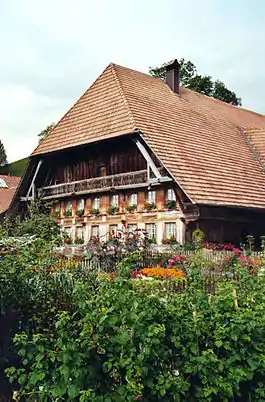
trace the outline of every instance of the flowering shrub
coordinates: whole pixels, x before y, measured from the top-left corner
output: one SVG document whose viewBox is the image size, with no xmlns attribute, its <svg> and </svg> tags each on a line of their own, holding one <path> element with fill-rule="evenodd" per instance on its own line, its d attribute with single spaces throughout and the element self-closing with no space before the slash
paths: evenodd
<svg viewBox="0 0 265 402">
<path fill-rule="evenodd" d="M 172 256 L 168 261 L 168 267 L 169 269 L 174 268 L 182 269 L 186 270 L 190 263 L 191 262 L 188 256 L 181 254 L 174 254 L 176 255 L 172 255 Z"/>
<path fill-rule="evenodd" d="M 234 246 L 232 243 L 219 243 L 217 244 L 208 242 L 204 242 L 203 245 L 203 247 L 209 250 L 220 251 L 230 251 L 234 253 L 238 256 L 242 254 L 242 251 Z"/>
</svg>

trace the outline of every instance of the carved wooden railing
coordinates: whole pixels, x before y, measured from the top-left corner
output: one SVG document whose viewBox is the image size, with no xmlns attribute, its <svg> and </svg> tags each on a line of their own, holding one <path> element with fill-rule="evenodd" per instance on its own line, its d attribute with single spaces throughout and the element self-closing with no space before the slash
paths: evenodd
<svg viewBox="0 0 265 402">
<path fill-rule="evenodd" d="M 119 189 L 135 187 L 143 185 L 148 185 L 148 179 L 146 170 L 137 171 L 108 176 L 93 178 L 75 182 L 65 183 L 44 187 L 38 189 L 38 196 L 46 199 L 51 198 L 55 198 L 58 196 L 68 196 L 74 194 L 84 194 L 102 191 L 108 191 L 112 189 Z"/>
</svg>

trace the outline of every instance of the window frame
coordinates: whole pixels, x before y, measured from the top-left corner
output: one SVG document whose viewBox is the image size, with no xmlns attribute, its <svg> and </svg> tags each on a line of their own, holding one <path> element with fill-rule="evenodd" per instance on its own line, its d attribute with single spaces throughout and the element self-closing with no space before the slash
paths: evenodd
<svg viewBox="0 0 265 402">
<path fill-rule="evenodd" d="M 148 190 L 147 195 L 147 201 L 148 203 L 152 203 L 156 204 L 156 199 L 157 197 L 156 190 Z"/>
<path fill-rule="evenodd" d="M 99 225 L 92 225 L 91 228 L 91 237 L 93 238 L 94 237 L 99 238 Z M 97 229 L 97 234 L 95 235 L 93 234 L 93 230 L 96 229 Z"/>
<path fill-rule="evenodd" d="M 149 223 L 145 223 L 145 230 L 147 234 L 148 238 L 149 239 L 151 240 L 155 238 L 156 240 L 157 234 L 157 227 L 156 223 L 152 222 L 147 222 Z M 148 227 L 151 227 L 151 225 L 154 229 L 154 231 L 149 232 Z M 151 233 L 151 237 L 150 235 Z"/>
<path fill-rule="evenodd" d="M 93 205 L 93 209 L 98 209 L 99 211 L 100 207 L 100 197 L 95 197 L 93 200 L 92 207 Z"/>
<path fill-rule="evenodd" d="M 176 193 L 174 189 L 172 188 L 168 188 L 166 191 L 166 200 L 170 201 L 174 201 L 176 202 L 177 200 Z"/>
<path fill-rule="evenodd" d="M 110 204 L 112 207 L 116 207 L 119 208 L 120 200 L 119 194 L 114 194 L 112 195 L 111 196 L 110 200 Z M 114 201 L 115 200 L 117 201 Z"/>
<path fill-rule="evenodd" d="M 130 196 L 129 205 L 132 206 L 136 205 L 137 207 L 138 203 L 138 193 L 134 192 L 135 193 L 131 193 Z"/>
<path fill-rule="evenodd" d="M 177 226 L 176 222 L 165 222 L 165 239 L 169 239 L 173 237 L 176 239 L 177 239 Z M 174 229 L 175 230 L 170 230 L 171 233 L 168 234 L 168 227 L 169 229 L 171 224 L 172 225 Z"/>
</svg>

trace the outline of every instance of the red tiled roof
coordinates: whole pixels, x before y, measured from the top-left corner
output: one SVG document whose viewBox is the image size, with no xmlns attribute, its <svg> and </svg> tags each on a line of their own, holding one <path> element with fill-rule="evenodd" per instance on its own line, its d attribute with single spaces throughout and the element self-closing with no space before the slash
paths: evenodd
<svg viewBox="0 0 265 402">
<path fill-rule="evenodd" d="M 0 175 L 0 179 L 4 180 L 5 184 L 6 183 L 7 187 L 1 187 L 0 185 L 0 213 L 2 213 L 8 209 L 17 188 L 20 182 L 20 177 L 11 176 L 7 175 Z"/>
<path fill-rule="evenodd" d="M 194 203 L 265 208 L 265 173 L 262 165 L 250 146 L 251 142 L 245 132 L 251 130 L 265 130 L 265 116 L 227 104 L 181 87 L 179 96 L 171 91 L 167 85 L 161 80 L 127 68 L 111 64 L 91 87 L 70 110 L 37 148 L 32 155 L 46 153 L 124 134 L 140 131 L 143 138 L 166 168 Z M 260 140 L 265 144 L 265 137 L 261 135 Z"/>
</svg>

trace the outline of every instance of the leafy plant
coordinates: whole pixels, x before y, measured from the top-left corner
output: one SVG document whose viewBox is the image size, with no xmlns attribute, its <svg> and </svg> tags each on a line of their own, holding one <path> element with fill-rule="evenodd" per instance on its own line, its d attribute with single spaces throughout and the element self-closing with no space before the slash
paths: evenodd
<svg viewBox="0 0 265 402">
<path fill-rule="evenodd" d="M 67 217 L 72 217 L 72 210 L 68 210 L 64 212 L 64 216 Z"/>
<path fill-rule="evenodd" d="M 76 215 L 80 217 L 82 217 L 84 214 L 84 209 L 79 209 L 77 210 L 76 211 Z"/>
<path fill-rule="evenodd" d="M 110 215 L 115 215 L 118 211 L 119 208 L 116 206 L 109 206 L 108 210 L 107 208 L 107 213 Z"/>
<path fill-rule="evenodd" d="M 144 204 L 144 208 L 143 208 L 144 210 L 150 212 L 148 211 L 156 210 L 156 208 L 157 208 L 155 203 L 153 202 L 149 203 L 151 202 L 147 202 Z"/>
<path fill-rule="evenodd" d="M 55 218 L 60 218 L 60 211 L 55 211 L 52 213 L 52 217 Z"/>
<path fill-rule="evenodd" d="M 84 244 L 84 240 L 85 239 L 76 237 L 75 240 L 75 244 L 78 244 L 76 245 L 81 244 L 79 245 Z"/>
<path fill-rule="evenodd" d="M 169 237 L 171 238 L 164 239 L 162 240 L 162 244 L 165 244 L 174 245 L 178 243 L 176 237 L 174 236 Z"/>
<path fill-rule="evenodd" d="M 99 215 L 100 214 L 100 210 L 98 208 L 95 208 L 91 209 L 90 213 L 93 215 Z"/>
<path fill-rule="evenodd" d="M 176 201 L 174 200 L 167 200 L 164 202 L 164 206 L 170 210 L 176 209 Z"/>
<path fill-rule="evenodd" d="M 197 229 L 193 231 L 192 235 L 192 239 L 196 246 L 197 244 L 197 246 L 201 245 L 204 239 L 205 235 L 203 231 L 199 229 Z"/>
<path fill-rule="evenodd" d="M 137 205 L 135 204 L 131 205 L 129 205 L 126 207 L 126 211 L 128 211 L 130 213 L 134 213 L 136 211 L 137 207 Z"/>
</svg>

